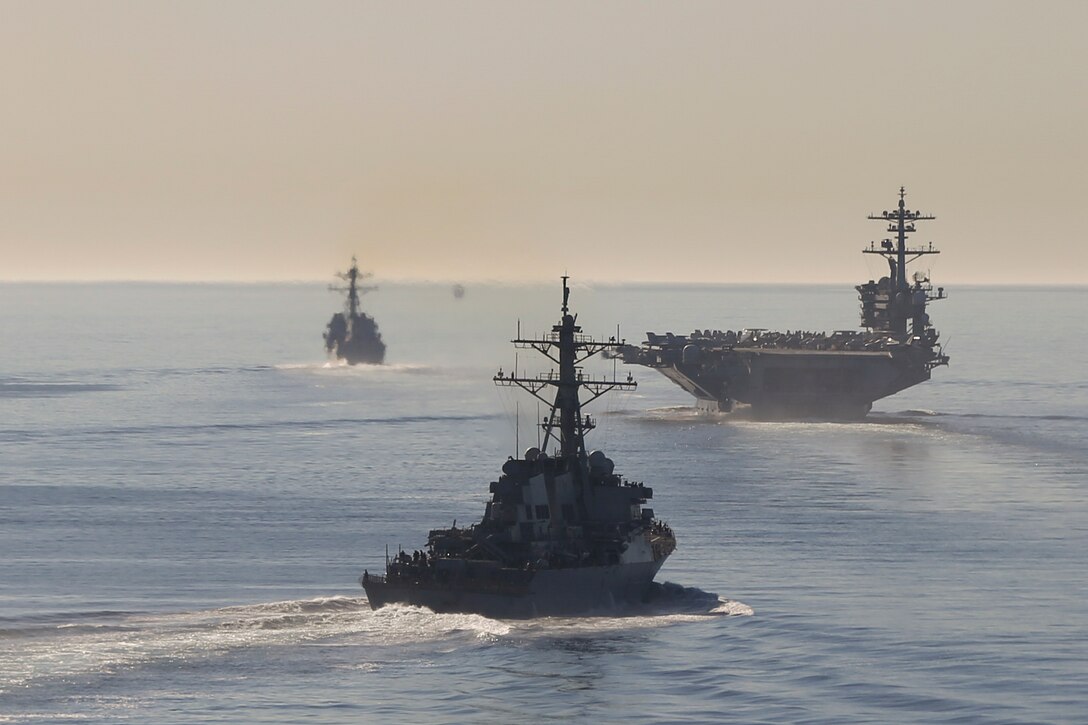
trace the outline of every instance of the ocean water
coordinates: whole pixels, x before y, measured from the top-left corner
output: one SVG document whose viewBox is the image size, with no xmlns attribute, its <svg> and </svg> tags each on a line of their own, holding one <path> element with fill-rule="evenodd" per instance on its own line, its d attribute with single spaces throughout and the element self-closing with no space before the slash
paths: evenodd
<svg viewBox="0 0 1088 725">
<path fill-rule="evenodd" d="M 490 382 L 497 369 L 543 370 L 544 358 L 512 350 L 510 337 L 546 330 L 559 316 L 559 281 L 550 286 L 469 285 L 462 300 L 446 285 L 387 285 L 366 299 L 390 346 L 387 367 L 353 368 L 326 363 L 320 331 L 340 302 L 320 285 L 0 284 L 0 722 L 173 723 L 543 722 L 706 723 L 1076 723 L 1088 721 L 1088 350 L 1085 288 L 964 288 L 931 310 L 953 361 L 929 382 L 878 403 L 863 423 L 770 423 L 693 413 L 685 393 L 651 370 L 633 368 L 640 388 L 593 404 L 601 424 L 589 441 L 615 459 L 620 472 L 655 488 L 654 510 L 676 530 L 680 546 L 658 575 L 662 596 L 652 605 L 613 616 L 509 622 L 395 606 L 372 613 L 356 580 L 364 569 L 380 570 L 386 547 L 418 548 L 430 528 L 477 519 L 504 458 L 535 441 L 536 403 Z M 857 302 L 850 287 L 575 286 L 571 300 L 587 333 L 639 341 L 645 331 L 740 327 L 835 329 L 856 327 Z"/>
</svg>

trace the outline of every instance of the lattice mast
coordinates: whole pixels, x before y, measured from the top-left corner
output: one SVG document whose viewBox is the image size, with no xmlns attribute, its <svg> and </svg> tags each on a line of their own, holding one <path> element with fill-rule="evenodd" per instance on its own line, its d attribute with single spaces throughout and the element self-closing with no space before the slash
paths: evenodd
<svg viewBox="0 0 1088 725">
<path fill-rule="evenodd" d="M 329 285 L 329 291 L 347 292 L 346 310 L 350 319 L 353 319 L 359 315 L 361 295 L 378 289 L 375 285 L 361 285 L 360 282 L 371 277 L 373 273 L 367 272 L 360 272 L 357 265 L 356 258 L 353 254 L 351 267 L 347 272 L 337 273 L 338 277 L 348 283 L 348 286 Z"/>
<path fill-rule="evenodd" d="M 613 337 L 605 343 L 583 335 L 574 315 L 569 312 L 569 297 L 568 276 L 564 275 L 562 314 L 560 323 L 553 326 L 550 334 L 533 339 L 518 338 L 511 341 L 518 348 L 533 348 L 558 364 L 558 370 L 523 378 L 516 369 L 510 374 L 504 374 L 501 369 L 494 378 L 496 385 L 521 387 L 550 408 L 549 413 L 541 422 L 544 435 L 542 450 L 546 452 L 553 439 L 559 443 L 557 454 L 565 458 L 586 459 L 585 435 L 596 426 L 590 415 L 583 414 L 583 407 L 609 391 L 616 389 L 634 389 L 637 385 L 630 374 L 623 380 L 604 378 L 596 379 L 586 376 L 581 367 L 583 362 L 604 350 L 620 348 L 626 343 Z M 554 398 L 548 398 L 541 392 L 548 387 L 556 388 Z M 592 394 L 584 403 L 580 399 L 580 391 L 584 388 Z"/>
</svg>

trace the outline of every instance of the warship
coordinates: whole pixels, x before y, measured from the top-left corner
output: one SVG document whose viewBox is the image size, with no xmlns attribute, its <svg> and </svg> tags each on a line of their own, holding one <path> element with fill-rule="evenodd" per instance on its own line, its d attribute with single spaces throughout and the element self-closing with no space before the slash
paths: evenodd
<svg viewBox="0 0 1088 725">
<path fill-rule="evenodd" d="M 378 288 L 371 286 L 363 286 L 358 283 L 369 277 L 371 273 L 360 273 L 354 255 L 349 271 L 336 275 L 346 282 L 347 286 L 330 285 L 330 291 L 348 292 L 344 312 L 338 312 L 333 315 L 324 334 L 325 345 L 327 352 L 352 365 L 361 363 L 368 364 L 383 364 L 386 348 L 375 320 L 360 309 L 360 295 Z"/>
<path fill-rule="evenodd" d="M 619 348 L 622 340 L 597 341 L 583 334 L 568 306 L 569 289 L 564 275 L 562 317 L 549 334 L 512 341 L 516 348 L 537 350 L 558 365 L 558 370 L 531 377 L 500 371 L 493 377 L 496 385 L 520 387 L 541 401 L 550 411 L 541 419 L 542 443 L 504 462 L 499 479 L 490 484 L 491 497 L 478 524 L 431 530 L 423 550 L 386 555 L 385 574 L 364 573 L 360 581 L 374 610 L 393 602 L 421 606 L 437 612 L 474 613 L 497 618 L 522 618 L 614 612 L 617 606 L 644 601 L 650 593 L 655 575 L 677 544 L 671 528 L 644 506 L 652 497 L 653 489 L 615 474 L 613 461 L 600 451 L 586 452 L 585 435 L 597 425 L 591 416 L 583 413 L 583 406 L 611 390 L 635 388 L 634 380 L 589 376 L 580 365 L 601 351 Z M 580 399 L 581 390 L 588 390 L 584 404 Z"/>
<path fill-rule="evenodd" d="M 618 354 L 626 362 L 655 368 L 696 398 L 696 407 L 710 411 L 732 411 L 739 404 L 748 406 L 756 419 L 789 419 L 858 420 L 869 414 L 873 402 L 930 379 L 932 369 L 949 363 L 927 312 L 927 303 L 945 298 L 944 288 L 934 289 L 926 272 L 917 271 L 908 278 L 907 265 L 920 258 L 940 253 L 931 245 L 910 248 L 907 237 L 916 231 L 916 223 L 937 218 L 906 207 L 905 188 L 901 187 L 897 209 L 867 216 L 886 225 L 895 238 L 870 243 L 862 252 L 885 258 L 889 275 L 857 286 L 864 331 L 846 330 L 832 332 L 774 331 L 753 328 L 736 331 L 696 330 L 688 335 L 648 333 L 642 346 L 626 346 Z"/>
</svg>

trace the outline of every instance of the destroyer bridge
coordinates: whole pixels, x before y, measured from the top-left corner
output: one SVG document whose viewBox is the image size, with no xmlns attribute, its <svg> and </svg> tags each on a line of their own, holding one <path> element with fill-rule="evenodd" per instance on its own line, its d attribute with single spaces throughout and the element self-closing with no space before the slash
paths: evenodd
<svg viewBox="0 0 1088 725">
<path fill-rule="evenodd" d="M 873 402 L 930 379 L 931 370 L 949 362 L 938 341 L 939 334 L 931 325 L 926 304 L 945 298 L 944 288 L 934 289 L 927 273 L 916 272 L 908 278 L 907 266 L 920 258 L 939 253 L 932 244 L 912 249 L 907 242 L 919 222 L 936 218 L 905 207 L 905 189 L 900 189 L 898 208 L 867 218 L 884 222 L 895 237 L 872 243 L 861 252 L 882 256 L 888 264 L 889 275 L 858 286 L 863 331 L 850 330 L 830 332 L 745 330 L 698 330 L 686 335 L 649 333 L 641 347 L 625 346 L 619 354 L 625 362 L 653 367 L 694 396 L 698 407 L 713 411 L 731 411 L 738 405 L 750 406 L 756 417 L 764 419 L 801 418 L 836 419 L 860 419 L 870 411 Z"/>
</svg>

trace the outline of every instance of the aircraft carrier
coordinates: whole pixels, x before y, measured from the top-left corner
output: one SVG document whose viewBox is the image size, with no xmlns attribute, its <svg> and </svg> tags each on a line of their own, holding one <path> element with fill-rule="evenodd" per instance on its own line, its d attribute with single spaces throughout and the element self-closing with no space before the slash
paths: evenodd
<svg viewBox="0 0 1088 725">
<path fill-rule="evenodd" d="M 763 329 L 721 330 L 698 330 L 686 335 L 649 333 L 641 347 L 628 346 L 619 351 L 623 361 L 655 368 L 696 398 L 697 407 L 711 411 L 732 411 L 739 405 L 750 406 L 752 415 L 760 420 L 791 419 L 857 420 L 866 417 L 873 402 L 930 379 L 933 368 L 949 364 L 938 338 L 940 334 L 932 327 L 926 304 L 946 297 L 944 287 L 933 288 L 927 272 L 907 273 L 909 263 L 940 252 L 931 245 L 912 247 L 907 243 L 918 222 L 937 218 L 906 207 L 905 188 L 900 189 L 897 208 L 867 217 L 885 223 L 894 237 L 871 243 L 862 253 L 882 256 L 888 264 L 888 276 L 858 285 L 863 331 L 808 332 L 796 331 L 776 332 Z"/>
</svg>

